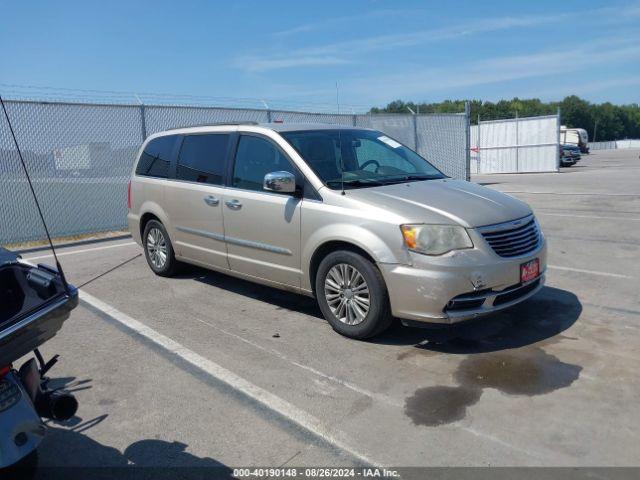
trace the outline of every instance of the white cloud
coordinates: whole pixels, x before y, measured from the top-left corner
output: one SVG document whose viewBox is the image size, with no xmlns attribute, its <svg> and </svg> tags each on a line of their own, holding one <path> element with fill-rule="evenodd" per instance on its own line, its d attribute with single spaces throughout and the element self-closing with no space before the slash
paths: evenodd
<svg viewBox="0 0 640 480">
<path fill-rule="evenodd" d="M 521 55 L 490 58 L 485 60 L 465 63 L 445 68 L 416 69 L 400 74 L 386 75 L 375 77 L 353 77 L 343 84 L 345 95 L 363 97 L 374 102 L 384 102 L 395 98 L 420 97 L 424 98 L 435 92 L 446 90 L 459 89 L 535 77 L 567 75 L 569 73 L 576 73 L 591 68 L 607 68 L 623 62 L 637 62 L 640 58 L 640 45 L 634 39 L 616 38 L 609 38 L 575 46 L 563 45 L 562 51 L 547 51 Z M 567 58 L 567 52 L 572 52 L 571 59 Z"/>
<path fill-rule="evenodd" d="M 271 58 L 253 57 L 241 57 L 235 63 L 235 65 L 249 72 L 257 72 L 277 69 L 306 66 L 317 66 L 340 65 L 350 63 L 348 60 L 340 58 L 327 56 L 296 56 L 292 57 Z"/>
<path fill-rule="evenodd" d="M 509 16 L 494 18 L 477 19 L 473 21 L 442 28 L 373 36 L 296 49 L 289 49 L 284 53 L 249 55 L 239 58 L 234 65 L 247 71 L 264 71 L 303 66 L 323 66 L 350 63 L 350 59 L 358 55 L 400 48 L 410 47 L 433 42 L 516 28 L 527 28 L 570 21 L 578 21 L 582 18 L 594 19 L 601 25 L 610 22 L 628 21 L 640 15 L 640 6 L 634 5 L 623 9 L 608 7 L 580 12 L 553 13 L 546 15 L 524 15 L 516 17 Z M 355 17 L 341 17 L 312 24 L 303 25 L 276 33 L 276 35 L 289 35 L 322 28 L 328 25 L 349 21 L 355 21 Z M 389 11 L 370 12 L 370 15 L 379 15 Z"/>
<path fill-rule="evenodd" d="M 339 17 L 334 17 L 310 23 L 300 25 L 284 30 L 273 33 L 273 37 L 288 37 L 307 32 L 314 31 L 324 30 L 351 23 L 356 24 L 356 22 L 361 25 L 363 21 L 370 19 L 384 17 L 406 17 L 413 16 L 426 12 L 422 11 L 395 9 L 387 9 L 383 10 L 375 10 L 369 11 L 356 15 L 351 15 Z"/>
<path fill-rule="evenodd" d="M 558 21 L 562 18 L 556 14 L 542 17 L 514 18 L 508 17 L 475 22 L 471 24 L 464 24 L 452 27 L 415 32 L 383 35 L 333 43 L 324 45 L 290 50 L 283 54 L 267 55 L 252 55 L 239 58 L 234 64 L 238 67 L 247 71 L 264 71 L 301 66 L 320 66 L 350 63 L 346 58 L 354 55 L 417 45 L 427 42 L 442 40 L 471 35 L 479 33 L 510 28 L 530 26 L 547 22 Z M 308 26 L 297 27 L 297 31 L 301 32 L 312 27 Z M 293 33 L 291 30 L 284 33 Z"/>
<path fill-rule="evenodd" d="M 562 21 L 565 17 L 561 14 L 555 14 L 544 16 L 512 17 L 504 17 L 493 19 L 482 19 L 449 27 L 427 30 L 394 34 L 380 35 L 294 50 L 292 54 L 316 55 L 327 54 L 360 54 L 383 50 L 391 50 L 396 48 L 413 46 L 430 42 L 450 39 L 488 32 L 520 27 L 528 27 Z"/>
</svg>

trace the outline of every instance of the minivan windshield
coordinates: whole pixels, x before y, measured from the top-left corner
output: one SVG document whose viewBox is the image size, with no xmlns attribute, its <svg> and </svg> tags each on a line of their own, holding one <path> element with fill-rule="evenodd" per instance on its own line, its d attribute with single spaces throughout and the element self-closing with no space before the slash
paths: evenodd
<svg viewBox="0 0 640 480">
<path fill-rule="evenodd" d="M 340 189 L 344 180 L 344 188 L 358 188 L 404 182 L 446 178 L 445 175 L 412 150 L 380 132 L 370 130 L 342 129 L 330 130 L 315 130 L 282 132 L 281 134 L 297 151 L 325 184 L 331 189 Z"/>
</svg>

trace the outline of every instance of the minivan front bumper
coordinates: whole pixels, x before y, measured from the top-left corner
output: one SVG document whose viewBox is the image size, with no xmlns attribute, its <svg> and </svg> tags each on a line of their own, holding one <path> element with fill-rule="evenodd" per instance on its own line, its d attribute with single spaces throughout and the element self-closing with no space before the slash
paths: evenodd
<svg viewBox="0 0 640 480">
<path fill-rule="evenodd" d="M 452 252 L 439 257 L 432 257 L 411 253 L 412 265 L 388 264 L 378 264 L 387 285 L 393 315 L 401 319 L 436 324 L 452 324 L 489 314 L 513 306 L 535 295 L 544 286 L 546 265 L 546 242 L 543 236 L 538 248 L 526 255 L 509 258 L 503 258 L 494 253 L 488 245 L 477 235 L 472 235 L 475 247 L 471 249 Z M 536 258 L 539 260 L 540 275 L 534 280 L 524 283 L 520 283 L 520 265 Z"/>
</svg>

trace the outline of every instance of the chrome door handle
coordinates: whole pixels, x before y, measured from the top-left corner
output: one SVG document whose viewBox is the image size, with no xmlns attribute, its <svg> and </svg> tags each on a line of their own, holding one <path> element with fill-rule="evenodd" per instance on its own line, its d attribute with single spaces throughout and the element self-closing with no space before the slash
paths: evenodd
<svg viewBox="0 0 640 480">
<path fill-rule="evenodd" d="M 240 209 L 242 206 L 242 205 L 239 200 L 233 199 L 235 200 L 230 200 L 225 202 L 226 206 L 230 208 L 236 210 Z"/>
<path fill-rule="evenodd" d="M 211 195 L 204 198 L 205 203 L 206 203 L 210 206 L 217 206 L 219 203 L 219 199 Z"/>
</svg>

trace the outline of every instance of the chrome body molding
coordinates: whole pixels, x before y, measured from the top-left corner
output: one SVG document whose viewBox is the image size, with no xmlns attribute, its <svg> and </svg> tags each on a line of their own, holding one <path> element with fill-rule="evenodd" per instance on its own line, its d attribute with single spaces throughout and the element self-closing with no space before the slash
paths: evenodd
<svg viewBox="0 0 640 480">
<path fill-rule="evenodd" d="M 195 229 L 179 226 L 175 226 L 176 230 L 191 234 L 196 235 L 221 241 L 225 242 L 225 236 L 221 234 L 214 233 L 202 230 Z"/>
<path fill-rule="evenodd" d="M 210 238 L 232 244 L 280 254 L 287 255 L 292 255 L 292 251 L 288 249 L 264 243 L 241 239 L 196 229 L 178 226 L 175 226 L 176 229 L 183 232 Z"/>
</svg>

